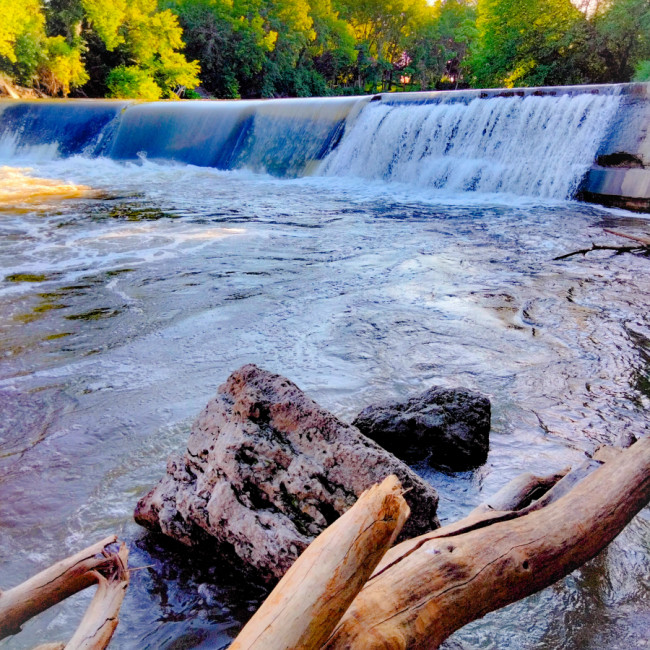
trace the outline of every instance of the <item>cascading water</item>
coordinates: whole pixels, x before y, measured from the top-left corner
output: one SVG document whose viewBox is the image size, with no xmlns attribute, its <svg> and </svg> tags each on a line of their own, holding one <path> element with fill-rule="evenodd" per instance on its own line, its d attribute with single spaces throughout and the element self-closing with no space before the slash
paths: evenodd
<svg viewBox="0 0 650 650">
<path fill-rule="evenodd" d="M 571 198 L 594 157 L 620 103 L 616 88 L 606 93 L 577 92 L 553 96 L 480 97 L 475 94 L 424 94 L 420 104 L 407 97 L 378 96 L 374 102 L 366 98 L 299 99 L 274 101 L 155 103 L 135 104 L 112 102 L 85 103 L 57 102 L 5 104 L 0 117 L 0 149 L 19 151 L 47 143 L 49 152 L 64 156 L 82 154 L 126 161 L 143 157 L 225 169 L 244 169 L 281 176 L 322 175 L 396 181 L 449 192 L 507 193 L 557 199 Z"/>
<path fill-rule="evenodd" d="M 319 161 L 334 144 L 349 110 L 358 99 L 300 100 L 223 102 L 151 103 L 131 106 L 123 115 L 109 155 L 117 160 L 132 160 L 141 155 L 153 160 L 169 160 L 222 169 L 248 168 L 253 171 L 283 176 L 301 176 L 312 161 Z"/>
<path fill-rule="evenodd" d="M 322 173 L 336 176 L 349 175 L 373 179 L 414 183 L 422 186 L 453 191 L 501 192 L 561 199 L 570 198 L 593 160 L 606 129 L 618 108 L 619 96 L 581 94 L 573 96 L 550 97 L 546 96 L 475 98 L 467 104 L 461 102 L 417 105 L 390 105 L 374 102 L 365 107 L 339 146 L 324 163 Z"/>
<path fill-rule="evenodd" d="M 122 101 L 106 101 L 80 100 L 72 102 L 62 101 L 25 101 L 3 100 L 0 104 L 0 153 L 4 159 L 15 157 L 33 158 L 35 156 L 42 158 L 64 157 L 81 154 L 89 156 L 106 155 L 106 148 L 128 102 Z"/>
</svg>

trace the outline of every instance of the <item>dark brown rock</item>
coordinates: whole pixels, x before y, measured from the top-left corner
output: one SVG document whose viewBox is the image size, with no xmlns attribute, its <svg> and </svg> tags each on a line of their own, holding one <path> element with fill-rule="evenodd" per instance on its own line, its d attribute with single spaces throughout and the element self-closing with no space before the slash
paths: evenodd
<svg viewBox="0 0 650 650">
<path fill-rule="evenodd" d="M 352 505 L 364 490 L 391 474 L 396 474 L 407 492 L 405 497 L 411 508 L 411 515 L 402 533 L 403 537 L 420 534 L 439 526 L 436 516 L 437 496 L 435 490 L 395 457 L 364 436 L 354 427 L 344 423 L 320 407 L 289 380 L 248 364 L 232 374 L 194 423 L 185 455 L 169 459 L 166 477 L 137 504 L 135 521 L 151 529 L 160 531 L 190 546 L 210 540 L 225 547 L 267 577 L 280 577 L 316 535 Z"/>
<path fill-rule="evenodd" d="M 491 410 L 489 399 L 475 392 L 464 389 L 447 389 L 434 387 L 415 397 L 403 402 L 393 402 L 369 406 L 358 415 L 353 424 L 364 434 L 398 457 L 409 463 L 426 460 L 431 466 L 454 471 L 461 471 L 476 467 L 485 462 L 488 453 Z"/>
</svg>

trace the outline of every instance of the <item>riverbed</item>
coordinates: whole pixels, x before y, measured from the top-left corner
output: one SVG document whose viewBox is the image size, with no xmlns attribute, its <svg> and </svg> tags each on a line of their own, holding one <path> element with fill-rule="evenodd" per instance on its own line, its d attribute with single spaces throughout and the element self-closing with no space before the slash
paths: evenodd
<svg viewBox="0 0 650 650">
<path fill-rule="evenodd" d="M 128 543 L 133 573 L 113 643 L 115 648 L 225 648 L 264 596 L 261 586 L 244 583 L 217 559 L 207 560 L 143 531 L 131 520 L 135 503 L 163 474 L 168 453 L 182 449 L 192 421 L 233 369 L 250 362 L 286 376 L 346 422 L 370 402 L 409 396 L 433 385 L 464 386 L 488 394 L 494 407 L 488 463 L 474 471 L 449 476 L 418 465 L 415 469 L 439 490 L 442 523 L 457 519 L 522 471 L 547 472 L 579 462 L 598 446 L 648 434 L 650 398 L 650 259 L 638 255 L 596 251 L 559 260 L 553 258 L 596 244 L 629 244 L 606 230 L 648 237 L 649 219 L 580 203 L 501 194 L 438 191 L 405 183 L 316 176 L 284 180 L 260 174 L 143 161 L 126 163 L 79 157 L 53 160 L 32 155 L 25 161 L 10 160 L 16 190 L 0 204 L 0 408 L 0 571 L 2 587 L 11 586 L 60 558 L 114 532 Z M 650 509 L 644 509 L 600 556 L 549 589 L 470 625 L 453 636 L 449 648 L 534 650 L 645 648 L 650 627 Z M 91 595 L 82 594 L 29 622 L 21 634 L 0 644 L 2 648 L 29 648 L 39 642 L 68 639 Z M 35 178 L 49 179 L 63 190 L 50 190 L 33 201 Z"/>
</svg>

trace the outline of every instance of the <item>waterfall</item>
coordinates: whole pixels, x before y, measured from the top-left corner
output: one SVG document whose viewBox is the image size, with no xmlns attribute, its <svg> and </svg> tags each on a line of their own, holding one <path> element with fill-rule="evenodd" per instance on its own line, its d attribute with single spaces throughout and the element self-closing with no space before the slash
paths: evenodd
<svg viewBox="0 0 650 650">
<path fill-rule="evenodd" d="M 20 156 L 105 156 L 122 162 L 143 158 L 227 169 L 248 169 L 256 172 L 293 177 L 311 174 L 401 182 L 446 192 L 508 193 L 558 199 L 571 198 L 592 162 L 618 110 L 623 85 L 511 92 L 495 91 L 444 93 L 409 93 L 368 97 L 233 101 L 165 102 L 142 103 L 126 101 L 0 101 L 0 156 L 5 160 Z"/>
<path fill-rule="evenodd" d="M 358 99 L 295 99 L 268 101 L 162 102 L 135 105 L 125 112 L 115 138 L 110 157 L 121 160 L 136 159 L 139 155 L 156 160 L 169 160 L 224 169 L 246 168 L 256 172 L 275 174 L 279 176 L 299 176 L 311 170 L 316 162 L 322 159 L 336 143 L 348 112 Z"/>
<path fill-rule="evenodd" d="M 321 173 L 334 176 L 350 176 L 408 183 L 455 192 L 502 192 L 559 199 L 570 198 L 593 161 L 604 134 L 619 105 L 619 95 L 569 94 L 558 97 L 545 96 L 474 98 L 468 102 L 412 104 L 392 104 L 373 102 L 365 106 L 338 146 L 323 163 Z"/>
<path fill-rule="evenodd" d="M 65 100 L 31 100 L 27 101 L 4 100 L 0 102 L 0 155 L 4 161 L 15 157 L 38 158 L 66 157 L 79 154 L 94 155 L 106 154 L 106 142 L 116 127 L 124 108 L 129 104 L 125 101 Z"/>
</svg>

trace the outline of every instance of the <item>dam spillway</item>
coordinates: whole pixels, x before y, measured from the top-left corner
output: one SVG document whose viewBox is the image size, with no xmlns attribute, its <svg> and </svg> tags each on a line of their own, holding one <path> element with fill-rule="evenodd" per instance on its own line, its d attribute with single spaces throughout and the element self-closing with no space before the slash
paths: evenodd
<svg viewBox="0 0 650 650">
<path fill-rule="evenodd" d="M 647 84 L 618 85 L 506 90 L 384 94 L 367 97 L 234 101 L 142 102 L 93 100 L 7 101 L 0 102 L 0 150 L 5 156 L 103 156 L 120 161 L 149 160 L 182 163 L 227 170 L 242 169 L 284 177 L 322 175 L 404 183 L 438 191 L 455 192 L 502 193 L 563 200 L 578 195 L 593 201 L 613 202 L 612 193 L 625 205 L 625 193 L 636 198 L 632 207 L 642 207 L 650 194 L 647 165 L 650 154 L 650 141 L 645 139 L 650 113 Z M 628 152 L 635 162 L 633 170 L 603 167 L 610 153 Z"/>
</svg>

